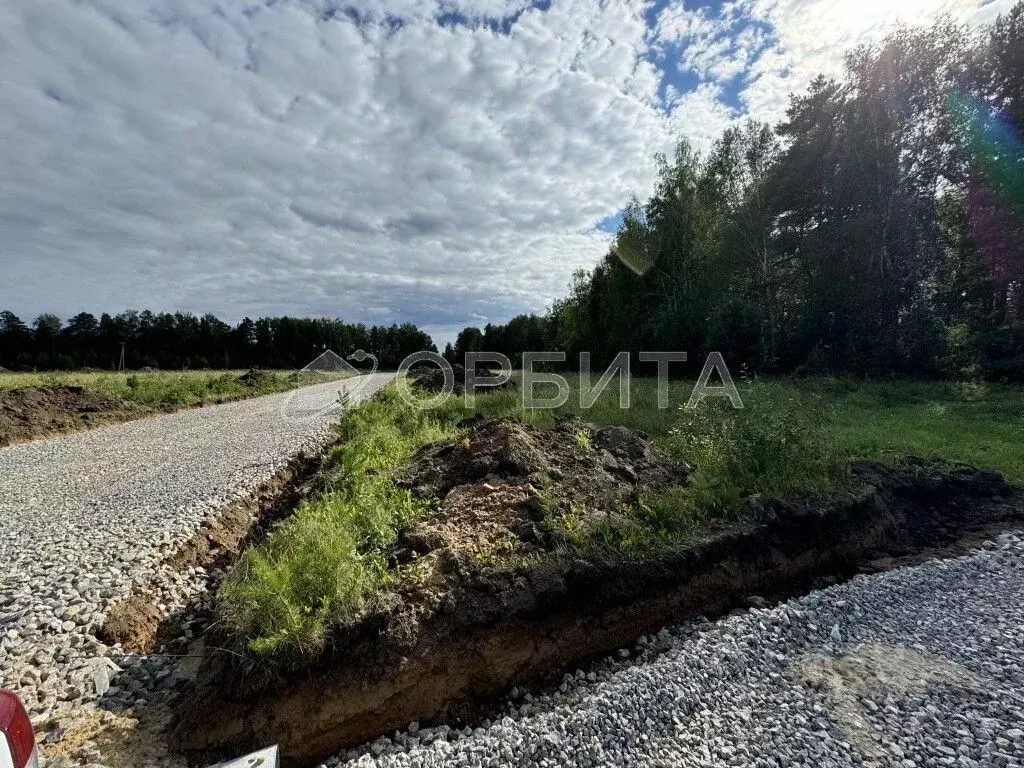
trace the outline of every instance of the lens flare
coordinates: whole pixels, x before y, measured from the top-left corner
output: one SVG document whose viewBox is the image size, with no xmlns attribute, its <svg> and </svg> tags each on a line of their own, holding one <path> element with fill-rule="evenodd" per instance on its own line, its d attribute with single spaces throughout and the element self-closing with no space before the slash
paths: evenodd
<svg viewBox="0 0 1024 768">
<path fill-rule="evenodd" d="M 971 159 L 971 170 L 967 190 L 967 205 L 975 238 L 988 261 L 993 274 L 1013 283 L 1019 283 L 1024 277 L 1024 156 L 1019 127 L 989 107 L 976 96 L 959 90 L 951 92 L 949 99 L 950 112 L 956 125 L 966 139 Z"/>
</svg>

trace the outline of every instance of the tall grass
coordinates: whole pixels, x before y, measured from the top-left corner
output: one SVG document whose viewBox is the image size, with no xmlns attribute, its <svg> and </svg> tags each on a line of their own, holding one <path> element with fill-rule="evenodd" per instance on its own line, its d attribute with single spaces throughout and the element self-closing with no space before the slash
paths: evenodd
<svg viewBox="0 0 1024 768">
<path fill-rule="evenodd" d="M 728 401 L 717 400 L 704 403 L 695 410 L 679 410 L 676 423 L 659 442 L 664 451 L 691 465 L 693 470 L 687 485 L 645 495 L 640 506 L 641 517 L 663 539 L 691 533 L 696 528 L 706 528 L 713 520 L 737 521 L 744 499 L 757 494 L 783 499 L 796 498 L 811 492 L 828 492 L 843 485 L 847 463 L 833 429 L 831 409 L 817 395 L 795 389 L 782 389 L 771 385 L 753 384 L 743 387 L 744 409 L 733 409 Z"/>
<path fill-rule="evenodd" d="M 246 552 L 220 590 L 224 614 L 230 625 L 248 639 L 251 649 L 259 654 L 304 653 L 322 646 L 329 626 L 350 620 L 368 594 L 380 586 L 387 576 L 386 551 L 404 525 L 432 509 L 430 504 L 393 485 L 390 472 L 423 445 L 453 437 L 458 431 L 455 424 L 463 414 L 453 401 L 448 407 L 427 411 L 410 406 L 390 387 L 373 400 L 351 410 L 343 417 L 343 439 L 329 458 L 335 480 L 327 492 L 303 505 L 270 536 L 264 545 Z"/>
</svg>

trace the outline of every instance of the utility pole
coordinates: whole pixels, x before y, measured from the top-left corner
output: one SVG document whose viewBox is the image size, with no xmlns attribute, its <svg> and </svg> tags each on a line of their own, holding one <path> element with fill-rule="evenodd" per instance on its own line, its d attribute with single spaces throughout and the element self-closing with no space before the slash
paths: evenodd
<svg viewBox="0 0 1024 768">
<path fill-rule="evenodd" d="M 126 342 L 122 341 L 120 344 L 120 357 L 118 367 L 118 372 L 123 372 L 125 369 L 125 352 Z"/>
</svg>

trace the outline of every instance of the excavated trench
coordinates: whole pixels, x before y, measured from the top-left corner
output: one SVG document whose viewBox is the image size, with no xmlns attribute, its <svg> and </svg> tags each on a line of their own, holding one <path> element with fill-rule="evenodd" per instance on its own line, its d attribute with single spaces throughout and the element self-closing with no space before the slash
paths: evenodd
<svg viewBox="0 0 1024 768">
<path fill-rule="evenodd" d="M 221 508 L 215 517 L 205 523 L 166 558 L 163 564 L 174 571 L 183 571 L 199 566 L 215 573 L 229 566 L 244 549 L 260 542 L 273 524 L 291 514 L 303 499 L 321 490 L 325 482 L 325 457 L 338 437 L 334 434 L 327 447 L 321 451 L 303 452 L 290 459 L 286 465 L 249 494 Z M 117 643 L 128 653 L 150 653 L 166 643 L 182 644 L 179 624 L 186 620 L 195 620 L 209 613 L 209 594 L 217 589 L 219 582 L 210 581 L 200 609 L 197 604 L 165 618 L 156 607 L 149 584 L 110 608 L 98 634 L 99 638 L 110 645 Z"/>
<path fill-rule="evenodd" d="M 278 742 L 286 766 L 311 766 L 337 752 L 413 722 L 459 724 L 478 716 L 513 686 L 536 683 L 556 671 L 627 645 L 640 636 L 699 615 L 714 617 L 747 604 L 749 597 L 784 598 L 858 573 L 960 552 L 998 531 L 1024 525 L 1024 491 L 1006 485 L 996 473 L 913 459 L 900 469 L 864 460 L 853 465 L 854 492 L 794 504 L 762 499 L 751 503 L 750 524 L 712 535 L 681 550 L 639 560 L 596 563 L 564 556 L 534 568 L 484 569 L 466 575 L 427 619 L 417 620 L 417 606 L 409 595 L 391 595 L 353 631 L 333 643 L 331 652 L 313 665 L 274 674 L 233 654 L 208 652 L 193 681 L 175 698 L 171 745 L 197 762 Z M 206 647 L 217 644 L 214 632 Z"/>
</svg>

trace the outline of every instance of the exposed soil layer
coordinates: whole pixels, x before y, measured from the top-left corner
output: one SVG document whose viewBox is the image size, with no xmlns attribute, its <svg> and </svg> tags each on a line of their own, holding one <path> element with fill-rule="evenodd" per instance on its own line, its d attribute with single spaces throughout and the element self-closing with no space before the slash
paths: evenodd
<svg viewBox="0 0 1024 768">
<path fill-rule="evenodd" d="M 247 371 L 236 378 L 237 381 L 245 386 L 252 387 L 262 386 L 270 377 L 270 374 L 262 370 L 253 368 Z"/>
<path fill-rule="evenodd" d="M 150 598 L 142 594 L 134 594 L 110 608 L 97 637 L 107 644 L 120 643 L 126 652 L 141 653 L 153 650 L 154 642 L 164 616 Z"/>
<path fill-rule="evenodd" d="M 150 413 L 148 408 L 79 386 L 25 387 L 12 389 L 0 389 L 0 447 L 53 435 L 66 433 L 131 420 Z"/>
<path fill-rule="evenodd" d="M 555 550 L 569 534 L 565 527 L 545 525 L 554 516 L 569 521 L 578 534 L 588 535 L 602 528 L 618 528 L 628 523 L 618 510 L 636 501 L 640 490 L 653 490 L 685 483 L 689 469 L 659 451 L 641 435 L 623 427 L 601 427 L 568 420 L 549 430 L 540 430 L 511 419 L 477 423 L 462 440 L 424 447 L 396 473 L 396 483 L 421 497 L 440 501 L 439 513 L 411 527 L 398 538 L 393 558 L 395 562 L 407 562 L 414 556 L 427 556 L 432 560 L 466 559 L 470 555 L 499 556 L 504 550 L 522 558 L 532 549 L 539 553 Z"/>
<path fill-rule="evenodd" d="M 174 748 L 200 757 L 259 748 L 271 733 L 289 765 L 311 765 L 345 747 L 363 742 L 413 721 L 450 721 L 517 685 L 541 679 L 552 670 L 627 645 L 637 637 L 699 614 L 711 617 L 748 604 L 750 596 L 775 597 L 803 591 L 820 580 L 852 577 L 866 559 L 883 568 L 922 551 L 938 549 L 975 531 L 991 531 L 1024 524 L 1024 492 L 1006 485 L 997 474 L 946 463 L 912 459 L 899 468 L 867 461 L 854 464 L 854 492 L 795 503 L 761 499 L 751 503 L 749 523 L 690 543 L 684 548 L 632 560 L 586 561 L 558 549 L 548 557 L 520 560 L 516 566 L 492 566 L 450 553 L 441 584 L 382 595 L 358 624 L 336 638 L 328 655 L 298 672 L 274 679 L 260 664 L 224 652 L 206 657 L 195 681 L 177 699 L 171 740 Z M 507 425 L 494 456 L 510 455 L 509 472 L 492 466 L 483 475 L 454 451 L 442 456 L 430 448 L 414 460 L 404 481 L 423 492 L 443 494 L 455 514 L 465 512 L 455 492 L 485 483 L 497 489 L 501 478 L 510 499 L 530 498 L 530 492 L 516 480 L 532 464 L 509 446 L 537 445 L 538 435 Z M 449 542 L 433 552 L 453 551 Z M 496 504 L 517 508 L 518 500 Z M 588 449 L 600 443 L 594 433 Z"/>
</svg>

